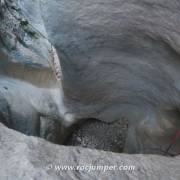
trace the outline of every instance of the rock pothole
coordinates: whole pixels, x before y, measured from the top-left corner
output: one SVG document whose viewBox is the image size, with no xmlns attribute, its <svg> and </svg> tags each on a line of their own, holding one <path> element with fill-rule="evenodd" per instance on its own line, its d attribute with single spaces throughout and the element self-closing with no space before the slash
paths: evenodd
<svg viewBox="0 0 180 180">
<path fill-rule="evenodd" d="M 88 119 L 87 121 L 76 128 L 73 132 L 68 138 L 65 143 L 65 145 L 70 146 L 79 146 L 94 149 L 116 152 L 120 153 L 123 152 L 128 127 L 128 123 L 126 119 L 120 120 L 110 124 L 106 123 L 103 122 L 96 119 Z"/>
<path fill-rule="evenodd" d="M 55 121 L 49 120 L 46 118 L 41 118 L 40 125 L 40 133 L 37 135 L 29 134 L 20 130 L 12 125 L 7 127 L 15 130 L 27 135 L 40 137 L 49 141 L 56 144 L 62 144 L 66 146 L 76 146 L 88 148 L 114 152 L 122 153 L 125 145 L 125 141 L 128 127 L 128 123 L 126 119 L 122 119 L 118 121 L 116 121 L 112 123 L 106 123 L 96 119 L 88 119 L 83 122 L 83 123 L 76 125 L 70 129 L 71 133 L 67 132 L 67 134 L 69 134 L 65 140 L 61 140 L 65 137 L 61 137 L 61 128 L 60 123 L 59 123 Z M 7 126 L 7 123 L 5 123 L 5 118 L 3 117 L 2 116 L 0 121 Z"/>
</svg>

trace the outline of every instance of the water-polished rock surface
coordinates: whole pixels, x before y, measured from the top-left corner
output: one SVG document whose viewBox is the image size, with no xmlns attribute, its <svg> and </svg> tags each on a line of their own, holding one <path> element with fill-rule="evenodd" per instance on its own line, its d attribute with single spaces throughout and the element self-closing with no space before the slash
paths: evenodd
<svg viewBox="0 0 180 180">
<path fill-rule="evenodd" d="M 69 179 L 76 180 L 101 180 L 108 179 L 117 180 L 121 179 L 126 180 L 143 180 L 148 179 L 155 180 L 159 179 L 168 180 L 179 180 L 180 174 L 179 167 L 180 156 L 172 158 L 165 157 L 154 155 L 138 155 L 116 154 L 115 153 L 86 149 L 78 147 L 67 147 L 50 143 L 42 139 L 33 137 L 29 137 L 13 130 L 7 128 L 0 123 L 0 179 L 3 180 L 65 180 Z M 129 166 L 135 166 L 135 170 L 131 171 L 108 170 L 104 172 L 101 170 L 73 170 L 58 170 L 58 167 L 65 165 L 74 166 L 108 166 L 116 166 L 118 167 L 124 165 Z"/>
<path fill-rule="evenodd" d="M 36 0 L 32 1 L 26 0 L 3 0 L 0 5 L 0 96 L 1 102 L 0 107 L 2 120 L 6 125 L 26 134 L 37 136 L 43 136 L 47 139 L 54 141 L 62 141 L 71 130 L 74 124 L 83 119 L 93 118 L 109 124 L 117 122 L 124 117 L 128 120 L 128 132 L 124 151 L 131 153 L 164 153 L 167 149 L 176 133 L 180 128 L 180 114 L 179 110 L 180 104 L 180 34 L 179 30 L 180 2 L 176 0 L 154 0 L 150 1 L 144 0 L 136 0 L 130 1 L 118 0 L 68 0 Z M 167 154 L 179 154 L 180 146 L 180 141 L 177 141 Z"/>
</svg>

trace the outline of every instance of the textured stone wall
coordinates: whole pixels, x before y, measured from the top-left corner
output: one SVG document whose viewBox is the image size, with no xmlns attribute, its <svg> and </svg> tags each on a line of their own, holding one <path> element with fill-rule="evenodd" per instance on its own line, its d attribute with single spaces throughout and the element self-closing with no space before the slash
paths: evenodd
<svg viewBox="0 0 180 180">
<path fill-rule="evenodd" d="M 54 0 L 50 1 L 42 0 L 31 1 L 27 0 L 1 1 L 0 47 L 0 75 L 0 93 L 2 101 L 2 116 L 7 124 L 17 130 L 30 135 L 46 134 L 46 130 L 41 130 L 41 126 L 49 127 L 40 122 L 44 119 L 57 122 L 61 130 L 60 135 L 62 140 L 64 135 L 70 133 L 75 123 L 91 118 L 97 119 L 105 123 L 115 123 L 126 117 L 129 123 L 125 151 L 131 153 L 164 153 L 173 137 L 180 126 L 179 111 L 180 96 L 179 91 L 180 68 L 179 55 L 179 15 L 180 3 L 176 0 L 140 1 L 94 0 L 63 1 Z M 179 140 L 169 153 L 174 155 L 179 153 Z M 58 64 L 57 58 L 61 58 Z"/>
<path fill-rule="evenodd" d="M 42 180 L 40 179 L 55 180 L 78 179 L 82 180 L 87 179 L 87 180 L 92 179 L 96 180 L 103 179 L 113 179 L 117 180 L 121 179 L 126 180 L 143 180 L 148 179 L 155 180 L 159 179 L 168 180 L 179 180 L 180 174 L 179 170 L 180 166 L 180 157 L 178 156 L 173 158 L 157 156 L 158 155 L 135 155 L 119 154 L 108 152 L 87 149 L 76 147 L 69 147 L 54 145 L 41 139 L 29 137 L 4 127 L 5 126 L 0 125 L 0 160 L 4 163 L 0 163 L 0 180 L 28 180 L 35 179 Z M 57 166 L 69 166 L 78 167 L 89 166 L 118 166 L 135 166 L 135 169 L 126 171 L 122 170 L 105 170 L 107 171 L 99 170 L 79 170 L 58 170 Z"/>
</svg>

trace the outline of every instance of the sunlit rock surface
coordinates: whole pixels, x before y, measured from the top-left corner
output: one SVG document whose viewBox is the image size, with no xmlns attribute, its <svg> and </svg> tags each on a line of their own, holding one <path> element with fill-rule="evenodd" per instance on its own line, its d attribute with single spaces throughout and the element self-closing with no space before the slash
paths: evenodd
<svg viewBox="0 0 180 180">
<path fill-rule="evenodd" d="M 83 179 L 92 179 L 96 180 L 103 179 L 112 179 L 117 180 L 121 179 L 126 180 L 143 180 L 148 179 L 155 180 L 159 179 L 168 180 L 179 180 L 180 174 L 179 167 L 180 156 L 173 158 L 163 157 L 155 155 L 135 155 L 117 154 L 108 152 L 86 149 L 78 147 L 67 147 L 53 144 L 41 139 L 33 137 L 29 137 L 0 125 L 0 173 L 0 180 L 29 180 L 34 179 L 41 180 L 52 180 Z M 70 170 L 58 170 L 58 166 L 62 166 L 67 165 L 76 167 L 79 166 L 108 166 L 116 166 L 118 167 L 123 165 L 130 166 L 135 166 L 135 170 L 131 171 L 108 170 L 104 172 L 103 170 L 79 170 L 74 171 Z"/>
</svg>

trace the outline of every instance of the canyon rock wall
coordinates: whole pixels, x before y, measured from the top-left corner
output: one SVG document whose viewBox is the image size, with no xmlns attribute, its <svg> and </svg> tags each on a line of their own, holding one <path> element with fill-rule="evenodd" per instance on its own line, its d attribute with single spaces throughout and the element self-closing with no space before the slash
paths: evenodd
<svg viewBox="0 0 180 180">
<path fill-rule="evenodd" d="M 62 124 L 67 127 L 84 119 L 92 118 L 97 119 L 105 123 L 113 123 L 125 117 L 129 122 L 128 132 L 125 151 L 132 153 L 164 153 L 173 137 L 180 127 L 180 115 L 179 111 L 180 97 L 179 89 L 180 69 L 179 54 L 180 50 L 179 17 L 180 4 L 177 0 L 139 1 L 128 1 L 80 0 L 76 1 L 40 0 L 31 1 L 27 0 L 1 1 L 0 48 L 1 65 L 0 70 L 1 77 L 0 81 L 1 113 L 2 121 L 10 127 L 29 135 L 52 137 L 55 135 L 48 136 L 46 129 L 41 130 L 41 126 L 48 128 L 50 126 L 57 131 L 61 130 L 56 139 L 63 139 L 63 135 L 71 129 L 61 128 Z M 179 153 L 180 141 L 168 152 L 174 155 Z M 60 56 L 60 63 L 53 64 L 54 58 Z M 48 122 L 53 122 L 49 126 L 43 121 Z"/>
</svg>

